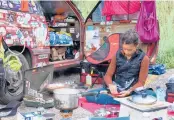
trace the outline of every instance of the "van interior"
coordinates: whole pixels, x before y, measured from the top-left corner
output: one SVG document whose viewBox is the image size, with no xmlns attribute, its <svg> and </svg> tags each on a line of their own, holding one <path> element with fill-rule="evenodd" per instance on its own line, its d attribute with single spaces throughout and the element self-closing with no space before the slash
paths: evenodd
<svg viewBox="0 0 174 120">
<path fill-rule="evenodd" d="M 76 59 L 79 57 L 80 43 L 80 24 L 77 17 L 72 10 L 65 1 L 40 1 L 41 6 L 45 15 L 49 30 L 50 44 L 51 51 L 50 58 L 50 62 L 56 62 L 65 60 L 69 60 Z"/>
<path fill-rule="evenodd" d="M 90 56 L 85 58 L 87 58 L 92 57 L 87 61 L 94 63 L 93 61 L 88 61 L 95 58 L 96 60 L 96 54 L 99 60 L 102 61 L 108 56 L 109 52 L 106 53 L 105 57 L 104 57 L 99 53 L 103 50 L 100 50 L 106 47 L 106 40 L 110 35 L 115 34 L 119 34 L 118 41 L 117 39 L 119 45 L 120 41 L 122 32 L 123 33 L 129 29 L 133 29 L 135 28 L 139 13 L 139 9 L 135 12 L 131 14 L 129 14 L 129 6 L 127 9 L 127 14 L 113 15 L 111 19 L 112 20 L 107 20 L 107 16 L 103 16 L 102 13 L 104 3 L 102 0 L 91 13 L 86 21 L 86 26 L 85 35 L 84 46 L 80 46 L 80 22 L 79 22 L 77 17 L 73 11 L 68 4 L 64 1 L 40 1 L 40 3 L 44 12 L 49 28 L 50 42 L 51 47 L 50 62 L 55 62 L 67 60 L 71 60 L 78 59 L 80 50 L 80 47 L 84 47 L 84 52 L 85 56 Z M 146 53 L 149 46 L 153 45 L 149 44 L 140 43 L 140 47 L 141 49 L 145 46 L 144 52 Z M 97 63 L 101 63 L 99 62 L 94 62 Z M 109 49 L 111 48 L 107 48 L 105 49 Z M 111 44 L 113 43 L 108 43 Z M 148 55 L 151 56 L 153 55 Z"/>
</svg>

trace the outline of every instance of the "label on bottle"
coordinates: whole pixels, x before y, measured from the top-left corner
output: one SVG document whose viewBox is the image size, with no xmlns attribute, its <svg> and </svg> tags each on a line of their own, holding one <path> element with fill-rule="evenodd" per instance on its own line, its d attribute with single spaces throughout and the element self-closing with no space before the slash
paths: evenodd
<svg viewBox="0 0 174 120">
<path fill-rule="evenodd" d="M 87 85 L 91 86 L 92 84 L 92 77 L 88 74 L 86 77 L 86 85 Z"/>
</svg>

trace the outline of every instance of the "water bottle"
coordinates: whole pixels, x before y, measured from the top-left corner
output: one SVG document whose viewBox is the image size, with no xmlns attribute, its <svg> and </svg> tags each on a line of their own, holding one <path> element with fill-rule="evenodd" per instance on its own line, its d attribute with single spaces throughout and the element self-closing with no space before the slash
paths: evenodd
<svg viewBox="0 0 174 120">
<path fill-rule="evenodd" d="M 156 89 L 157 100 L 160 101 L 165 101 L 166 93 L 166 91 L 162 88 L 159 86 L 157 86 Z"/>
<path fill-rule="evenodd" d="M 87 86 L 91 86 L 92 84 L 92 79 L 91 75 L 88 74 L 86 77 L 86 84 Z"/>
</svg>

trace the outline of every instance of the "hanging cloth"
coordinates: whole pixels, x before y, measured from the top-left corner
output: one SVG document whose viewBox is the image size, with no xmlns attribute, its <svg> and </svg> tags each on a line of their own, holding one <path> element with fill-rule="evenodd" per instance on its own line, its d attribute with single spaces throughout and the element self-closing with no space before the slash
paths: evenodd
<svg viewBox="0 0 174 120">
<path fill-rule="evenodd" d="M 136 27 L 136 29 L 139 35 L 140 39 L 143 43 L 149 43 L 156 42 L 160 39 L 159 36 L 159 32 L 158 23 L 156 15 L 156 8 L 155 1 L 142 1 L 142 3 L 139 16 L 138 21 Z"/>
<path fill-rule="evenodd" d="M 140 9 L 141 4 L 140 1 L 136 0 L 138 1 L 104 1 L 104 6 L 102 10 L 102 14 L 104 17 L 105 15 L 107 20 L 111 19 L 110 17 L 113 15 L 127 15 L 135 13 L 139 11 Z"/>
</svg>

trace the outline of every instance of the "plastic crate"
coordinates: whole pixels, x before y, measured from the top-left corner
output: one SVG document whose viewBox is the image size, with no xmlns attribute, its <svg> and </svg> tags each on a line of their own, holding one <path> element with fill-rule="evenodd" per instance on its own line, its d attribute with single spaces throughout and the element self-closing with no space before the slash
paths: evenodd
<svg viewBox="0 0 174 120">
<path fill-rule="evenodd" d="M 104 105 L 93 103 L 88 102 L 85 97 L 83 97 L 79 99 L 79 106 L 91 112 L 92 113 L 93 113 L 98 109 L 105 107 L 108 108 L 112 107 L 116 107 L 116 108 L 120 109 L 120 105 Z"/>
</svg>

